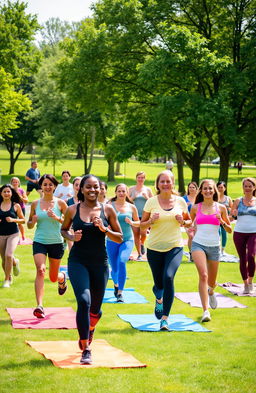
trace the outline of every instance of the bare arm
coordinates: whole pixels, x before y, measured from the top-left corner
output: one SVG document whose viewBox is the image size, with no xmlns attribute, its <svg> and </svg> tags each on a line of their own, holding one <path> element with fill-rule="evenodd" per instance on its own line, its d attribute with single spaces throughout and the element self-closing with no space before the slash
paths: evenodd
<svg viewBox="0 0 256 393">
<path fill-rule="evenodd" d="M 238 207 L 240 200 L 240 198 L 239 198 L 235 200 L 232 206 L 231 211 L 231 215 L 235 217 L 237 217 L 238 211 Z"/>
<path fill-rule="evenodd" d="M 121 228 L 119 223 L 117 217 L 116 213 L 114 209 L 111 205 L 107 204 L 105 207 L 106 215 L 108 219 L 110 226 L 107 228 L 101 229 L 99 226 L 99 229 L 106 233 L 106 236 L 111 240 L 117 243 L 122 243 L 123 240 L 123 236 Z"/>
<path fill-rule="evenodd" d="M 36 223 L 37 222 L 37 218 L 35 210 L 37 205 L 38 202 L 39 204 L 39 201 L 37 200 L 33 202 L 32 201 L 31 207 L 29 219 L 27 223 L 27 227 L 30 229 L 32 229 Z"/>
<path fill-rule="evenodd" d="M 159 213 L 154 213 L 151 218 L 150 215 L 150 213 L 148 212 L 143 211 L 143 213 L 140 226 L 141 229 L 144 230 L 148 228 L 152 225 L 153 225 L 155 221 L 159 219 Z"/>
<path fill-rule="evenodd" d="M 80 241 L 82 237 L 82 230 L 75 231 L 74 233 L 71 233 L 69 230 L 71 226 L 73 219 L 74 216 L 76 212 L 76 205 L 72 205 L 67 208 L 66 209 L 64 218 L 61 229 L 61 233 L 64 238 L 68 240 L 76 242 L 76 241 Z"/>
<path fill-rule="evenodd" d="M 6 217 L 6 221 L 10 223 L 24 224 L 25 223 L 25 219 L 23 213 L 19 204 L 17 203 L 14 205 L 14 209 L 17 214 L 18 218 Z"/>
<path fill-rule="evenodd" d="M 132 220 L 127 217 L 125 218 L 125 222 L 126 222 L 130 225 L 134 227 L 140 227 L 140 220 L 139 220 L 137 208 L 133 205 L 131 205 L 132 211 Z"/>
<path fill-rule="evenodd" d="M 221 213 L 220 215 L 216 215 L 216 217 L 220 220 L 220 224 L 222 225 L 226 232 L 231 233 L 232 233 L 232 229 L 228 215 L 227 210 L 225 206 L 219 205 L 220 213 Z"/>
</svg>

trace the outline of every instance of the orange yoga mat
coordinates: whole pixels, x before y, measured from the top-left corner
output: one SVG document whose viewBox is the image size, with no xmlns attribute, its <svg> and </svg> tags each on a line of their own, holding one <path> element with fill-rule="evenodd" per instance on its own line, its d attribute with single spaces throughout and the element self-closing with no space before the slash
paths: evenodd
<svg viewBox="0 0 256 393">
<path fill-rule="evenodd" d="M 114 368 L 131 368 L 146 367 L 146 364 L 144 364 L 139 361 L 130 354 L 112 346 L 104 339 L 98 339 L 93 341 L 91 345 L 92 355 L 92 365 L 80 365 L 81 351 L 79 348 L 77 341 L 26 341 L 27 344 L 51 361 L 56 367 L 63 368 L 95 368 L 99 367 Z"/>
</svg>

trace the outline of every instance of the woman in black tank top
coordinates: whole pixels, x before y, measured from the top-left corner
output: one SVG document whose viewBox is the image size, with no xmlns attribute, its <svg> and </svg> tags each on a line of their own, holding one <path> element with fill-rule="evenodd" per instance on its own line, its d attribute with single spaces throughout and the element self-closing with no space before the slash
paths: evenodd
<svg viewBox="0 0 256 393">
<path fill-rule="evenodd" d="M 74 242 L 68 260 L 68 271 L 70 279 L 77 301 L 77 324 L 79 335 L 79 346 L 82 351 L 81 364 L 92 364 L 90 346 L 96 325 L 101 316 L 101 307 L 108 278 L 109 275 L 105 245 L 105 236 L 118 243 L 122 242 L 122 233 L 114 210 L 111 205 L 103 205 L 98 202 L 98 196 L 100 187 L 98 178 L 92 175 L 87 175 L 82 178 L 77 198 L 80 202 L 76 205 L 69 206 L 65 215 L 61 231 L 63 237 Z M 74 232 L 73 235 L 69 230 L 72 224 Z"/>
</svg>

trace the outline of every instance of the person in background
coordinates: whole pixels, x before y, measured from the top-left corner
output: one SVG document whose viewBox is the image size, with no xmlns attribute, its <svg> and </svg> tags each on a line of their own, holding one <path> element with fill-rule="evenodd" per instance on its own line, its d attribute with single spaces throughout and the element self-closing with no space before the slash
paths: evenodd
<svg viewBox="0 0 256 393">
<path fill-rule="evenodd" d="M 195 202 L 196 194 L 197 196 L 198 186 L 196 182 L 190 182 L 187 187 L 187 194 L 183 196 L 184 199 L 187 204 L 188 208 L 189 213 L 192 207 Z M 185 228 L 188 237 L 188 241 L 189 255 L 190 256 L 189 261 L 192 261 L 191 251 L 191 247 L 192 241 L 194 234 L 194 230 L 191 226 L 191 228 Z"/>
<path fill-rule="evenodd" d="M 68 206 L 72 206 L 70 205 L 77 204 L 79 201 L 77 196 L 80 186 L 80 184 L 82 177 L 75 177 L 73 180 L 72 185 L 73 183 L 73 197 L 70 198 L 66 201 L 67 205 Z M 69 240 L 64 239 L 64 249 L 65 247 L 65 243 L 67 243 L 69 251 L 70 251 L 71 247 L 73 246 L 73 242 Z M 70 230 L 73 234 L 73 230 L 71 227 Z"/>
<path fill-rule="evenodd" d="M 31 167 L 26 173 L 25 178 L 27 181 L 27 191 L 26 189 L 27 197 L 34 188 L 41 196 L 41 190 L 39 185 L 38 182 L 40 178 L 40 172 L 37 167 L 38 167 L 38 165 L 36 161 L 32 161 L 34 162 L 31 162 Z"/>
<path fill-rule="evenodd" d="M 223 181 L 218 181 L 217 183 L 217 187 L 219 194 L 219 203 L 225 206 L 227 210 L 227 213 L 231 221 L 231 215 L 232 199 L 228 196 L 227 195 L 227 191 L 226 183 Z M 220 225 L 221 245 L 221 254 L 225 256 L 225 249 L 227 242 L 227 233 L 225 229 L 222 225 Z"/>
<path fill-rule="evenodd" d="M 25 218 L 25 204 L 28 203 L 28 198 L 25 191 L 20 187 L 20 181 L 18 177 L 12 177 L 10 182 L 12 186 L 18 194 L 20 198 L 20 204 L 22 212 Z M 24 228 L 22 224 L 18 224 L 19 230 L 21 235 L 21 239 L 24 240 L 25 240 L 25 232 Z"/>
<path fill-rule="evenodd" d="M 121 183 L 116 186 L 115 191 L 116 196 L 108 201 L 113 207 L 117 215 L 117 218 L 123 233 L 123 243 L 117 243 L 108 238 L 107 240 L 106 247 L 110 265 L 111 265 L 111 274 L 114 284 L 114 294 L 117 299 L 117 302 L 124 302 L 122 294 L 126 280 L 126 263 L 128 260 L 134 245 L 132 226 L 140 225 L 137 209 L 128 197 L 128 190 L 126 185 Z"/>
<path fill-rule="evenodd" d="M 50 281 L 54 282 L 58 281 L 58 291 L 59 295 L 63 295 L 67 290 L 66 275 L 64 272 L 59 272 L 59 268 L 64 251 L 63 240 L 60 231 L 63 220 L 62 216 L 65 214 L 67 207 L 66 203 L 61 199 L 54 197 L 54 192 L 58 184 L 57 178 L 50 174 L 44 174 L 39 181 L 39 185 L 42 189 L 43 195 L 41 199 L 32 202 L 30 214 L 27 225 L 30 230 L 36 225 L 36 229 L 33 244 L 33 255 L 36 268 L 35 290 L 37 305 L 32 314 L 38 318 L 44 318 L 45 314 L 43 306 L 44 286 L 44 281 L 46 270 L 46 260 L 48 255 L 49 263 L 49 275 Z"/>
<path fill-rule="evenodd" d="M 61 230 L 62 234 L 66 239 L 75 242 L 68 257 L 68 272 L 77 302 L 77 312 L 76 319 L 79 336 L 79 346 L 82 351 L 80 364 L 92 364 L 90 345 L 94 336 L 95 327 L 102 315 L 101 307 L 109 275 L 105 241 L 106 236 L 114 242 L 122 243 L 122 233 L 113 207 L 108 204 L 104 205 L 98 202 L 98 197 L 100 190 L 99 178 L 89 174 L 82 178 L 78 195 L 79 203 L 68 207 Z M 72 224 L 74 231 L 73 235 L 69 230 Z"/>
<path fill-rule="evenodd" d="M 58 185 L 54 193 L 54 196 L 63 200 L 66 202 L 67 200 L 73 196 L 73 186 L 70 182 L 71 176 L 70 172 L 67 170 L 66 170 L 62 172 L 62 184 L 58 184 Z"/>
<path fill-rule="evenodd" d="M 139 219 L 141 219 L 143 213 L 143 209 L 145 204 L 147 200 L 153 196 L 152 192 L 150 188 L 144 185 L 145 179 L 146 179 L 145 172 L 141 171 L 136 174 L 136 185 L 129 188 L 129 197 L 136 207 L 139 215 Z M 137 261 L 141 261 L 142 257 L 145 253 L 145 248 L 144 243 L 145 245 L 146 235 L 147 231 L 139 227 L 133 227 L 134 238 L 135 244 L 138 254 Z"/>
<path fill-rule="evenodd" d="M 254 294 L 253 280 L 255 273 L 256 236 L 256 179 L 249 177 L 242 180 L 243 193 L 243 197 L 237 198 L 234 202 L 231 210 L 231 214 L 238 218 L 234 230 L 233 238 L 240 260 L 240 270 L 244 285 L 244 294 Z"/>
<path fill-rule="evenodd" d="M 210 313 L 208 309 L 208 301 L 212 309 L 217 308 L 217 300 L 214 291 L 218 270 L 220 254 L 219 241 L 219 229 L 221 224 L 227 232 L 231 233 L 232 230 L 228 216 L 226 207 L 218 203 L 218 191 L 215 182 L 211 179 L 204 179 L 201 183 L 196 198 L 195 203 L 192 207 L 190 213 L 192 220 L 196 226 L 196 231 L 193 239 L 191 248 L 193 261 L 195 262 L 199 277 L 199 290 L 203 311 L 201 322 L 207 322 L 211 320 Z"/>
<path fill-rule="evenodd" d="M 160 320 L 160 330 L 169 330 L 168 324 L 167 320 L 174 300 L 174 278 L 178 268 L 182 260 L 183 250 L 183 241 L 181 231 L 181 226 L 187 227 L 191 225 L 191 220 L 188 211 L 187 205 L 183 198 L 178 196 L 174 189 L 174 178 L 171 171 L 165 170 L 158 175 L 156 179 L 156 185 L 157 195 L 149 199 L 145 204 L 141 222 L 141 228 L 145 230 L 150 227 L 151 229 L 147 241 L 147 257 L 154 281 L 153 292 L 156 298 L 155 309 L 155 317 Z"/>
<path fill-rule="evenodd" d="M 99 202 L 104 204 L 108 202 L 106 195 L 107 195 L 107 190 L 108 188 L 107 183 L 103 182 L 105 181 L 100 181 L 100 192 L 98 198 L 98 200 Z"/>
<path fill-rule="evenodd" d="M 20 205 L 20 199 L 19 195 L 10 184 L 4 184 L 0 189 L 0 251 L 2 262 L 2 266 L 5 274 L 5 278 L 3 284 L 3 288 L 9 288 L 12 283 L 12 278 L 11 274 L 13 268 L 13 275 L 18 276 L 20 272 L 19 264 L 19 260 L 14 257 L 14 253 L 19 241 L 19 235 L 18 224 L 26 223 Z"/>
</svg>

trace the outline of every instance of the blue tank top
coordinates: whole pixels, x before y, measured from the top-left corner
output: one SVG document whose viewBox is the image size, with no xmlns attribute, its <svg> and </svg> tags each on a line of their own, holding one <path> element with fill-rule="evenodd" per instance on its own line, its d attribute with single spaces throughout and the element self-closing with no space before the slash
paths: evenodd
<svg viewBox="0 0 256 393">
<path fill-rule="evenodd" d="M 135 201 L 133 201 L 138 211 L 139 218 L 141 219 L 143 212 L 144 207 L 147 200 L 146 198 L 141 195 L 140 195 L 133 200 Z"/>
<path fill-rule="evenodd" d="M 184 195 L 183 198 L 186 202 L 187 203 L 188 211 L 189 213 L 193 205 L 190 200 L 189 200 L 187 195 Z"/>
<path fill-rule="evenodd" d="M 42 199 L 38 200 L 35 212 L 38 218 L 37 221 L 37 225 L 34 238 L 34 241 L 44 244 L 56 244 L 63 243 L 63 239 L 60 232 L 61 226 L 60 222 L 47 215 L 47 211 L 41 210 L 40 203 Z M 62 213 L 58 206 L 58 199 L 54 197 L 54 203 L 53 212 L 61 219 Z"/>
<path fill-rule="evenodd" d="M 8 211 L 2 211 L 0 207 L 0 236 L 6 236 L 14 234 L 19 232 L 17 223 L 11 222 L 13 223 L 10 223 L 6 221 L 6 217 L 11 217 L 16 219 L 17 218 L 17 214 L 14 209 L 14 205 L 12 202 L 11 207 Z"/>
<path fill-rule="evenodd" d="M 238 216 L 243 216 L 247 215 L 252 216 L 256 216 L 256 205 L 252 206 L 246 206 L 243 202 L 243 198 L 241 198 L 238 205 Z"/>
<path fill-rule="evenodd" d="M 69 260 L 75 261 L 84 265 L 107 265 L 107 256 L 105 244 L 105 233 L 103 232 L 91 222 L 89 223 L 84 222 L 80 217 L 80 203 L 78 203 L 76 207 L 76 213 L 73 219 L 73 223 L 72 223 L 74 231 L 82 230 L 82 237 L 80 241 L 74 243 L 70 251 Z M 101 206 L 100 218 L 102 219 L 104 226 L 108 227 L 109 223 L 104 213 L 104 208 L 102 203 Z"/>
<path fill-rule="evenodd" d="M 129 210 L 126 211 L 128 212 L 121 213 L 116 209 L 115 202 L 112 202 L 112 204 L 117 214 L 117 217 L 123 233 L 123 241 L 133 240 L 133 232 L 131 227 L 132 226 L 125 222 L 125 218 L 127 217 L 131 219 L 132 221 L 132 211 L 130 207 L 129 206 Z"/>
</svg>

